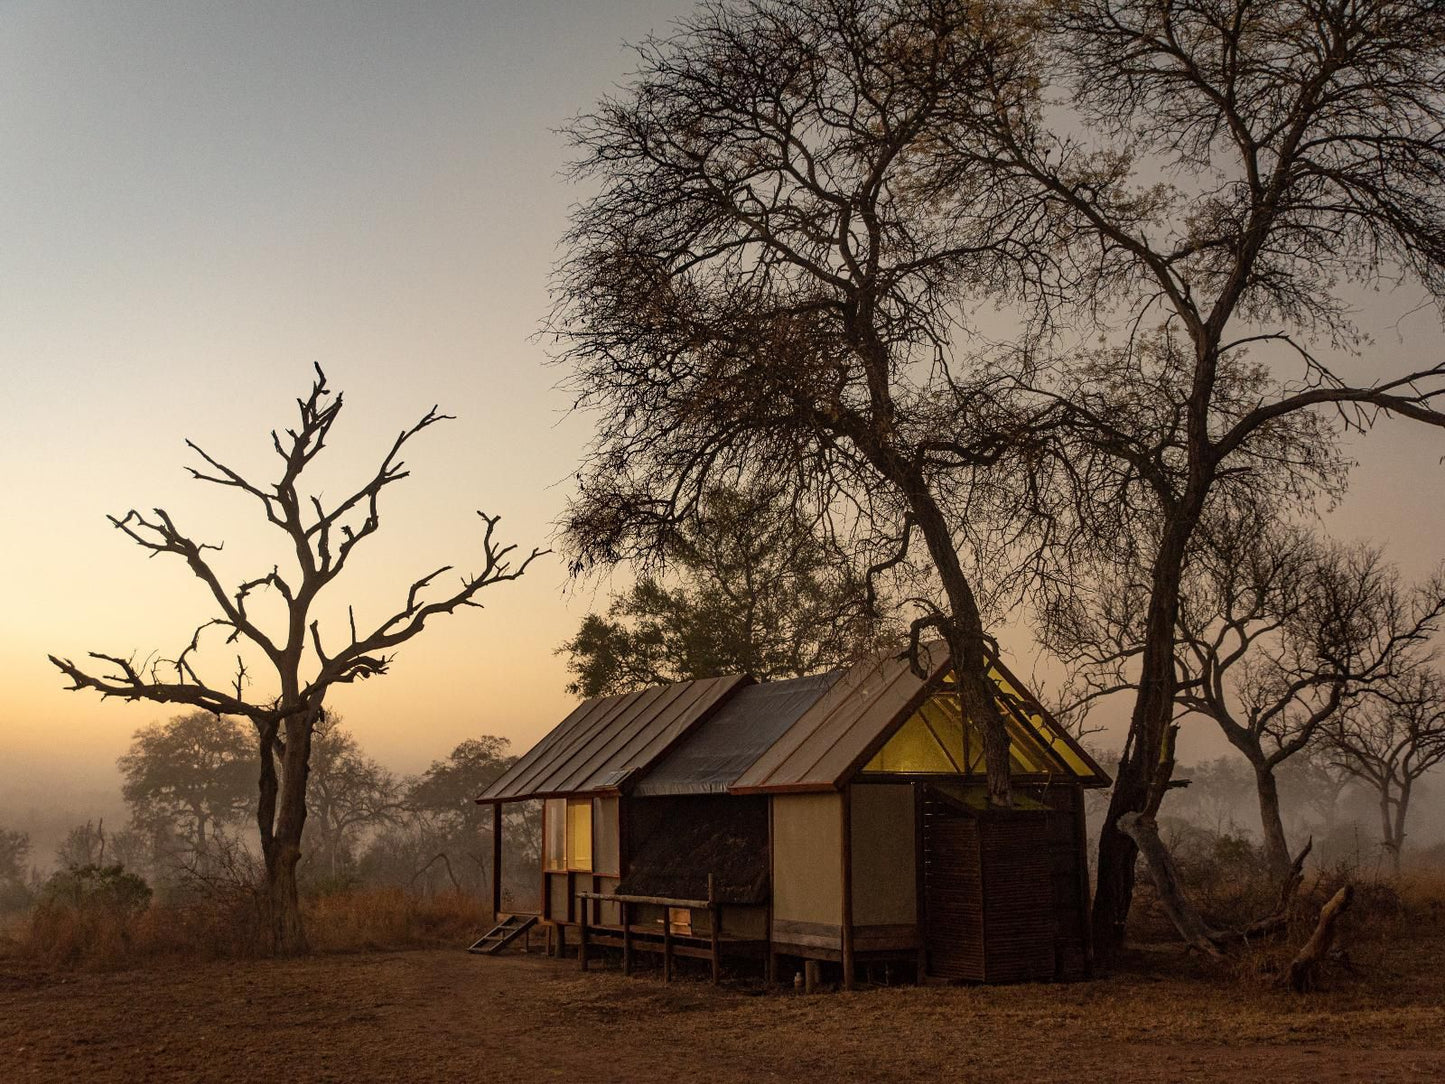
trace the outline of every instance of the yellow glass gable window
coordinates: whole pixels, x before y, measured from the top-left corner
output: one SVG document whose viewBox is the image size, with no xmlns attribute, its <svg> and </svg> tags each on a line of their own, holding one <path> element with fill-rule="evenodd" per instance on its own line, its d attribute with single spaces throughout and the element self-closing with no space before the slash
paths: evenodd
<svg viewBox="0 0 1445 1084">
<path fill-rule="evenodd" d="M 590 871 L 592 867 L 592 800 L 588 798 L 567 799 L 566 810 L 566 848 L 567 868 L 582 871 Z"/>
</svg>

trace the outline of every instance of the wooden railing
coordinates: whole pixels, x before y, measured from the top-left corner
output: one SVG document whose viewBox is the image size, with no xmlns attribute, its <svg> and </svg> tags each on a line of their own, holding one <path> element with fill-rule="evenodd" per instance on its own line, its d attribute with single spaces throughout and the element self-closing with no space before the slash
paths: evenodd
<svg viewBox="0 0 1445 1084">
<path fill-rule="evenodd" d="M 711 961 L 712 980 L 715 985 L 720 981 L 721 953 L 720 918 L 721 908 L 716 896 L 715 876 L 708 874 L 707 898 L 703 900 L 633 894 L 576 892 L 577 899 L 616 903 L 620 906 L 623 964 L 624 974 L 632 974 L 634 945 L 631 908 L 638 904 L 694 909 L 707 909 L 709 916 L 709 948 L 702 954 Z M 664 981 L 671 981 L 673 955 L 699 955 L 699 950 L 689 948 L 680 950 L 674 945 L 671 917 L 664 913 L 662 950 Z M 589 907 L 583 905 L 580 909 L 578 960 L 581 971 L 588 970 Z"/>
</svg>

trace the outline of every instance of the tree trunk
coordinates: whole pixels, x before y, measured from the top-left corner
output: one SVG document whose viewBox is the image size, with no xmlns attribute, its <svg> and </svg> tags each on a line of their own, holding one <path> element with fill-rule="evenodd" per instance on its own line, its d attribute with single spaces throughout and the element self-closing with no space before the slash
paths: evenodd
<svg viewBox="0 0 1445 1084">
<path fill-rule="evenodd" d="M 911 477 L 904 488 L 947 597 L 950 612 L 943 630 L 949 643 L 955 679 L 965 724 L 974 723 L 983 734 L 988 796 L 990 805 L 1007 808 L 1011 803 L 1012 771 L 1007 728 L 997 704 L 997 692 L 987 674 L 989 664 L 985 650 L 986 639 L 976 598 L 961 564 L 946 520 L 922 478 Z"/>
<path fill-rule="evenodd" d="M 1098 847 L 1096 888 L 1092 917 L 1093 939 L 1096 956 L 1101 965 L 1106 966 L 1124 943 L 1126 924 L 1133 891 L 1138 850 L 1135 842 L 1118 828 L 1118 819 L 1128 812 L 1138 812 L 1146 803 L 1148 787 L 1147 778 L 1135 762 L 1137 751 L 1130 746 L 1118 766 L 1108 809 L 1102 824 Z"/>
<path fill-rule="evenodd" d="M 1394 873 L 1398 877 L 1402 871 L 1403 842 L 1406 837 L 1405 825 L 1411 794 L 1411 781 L 1407 779 L 1400 787 L 1399 794 L 1395 804 L 1392 851 Z"/>
<path fill-rule="evenodd" d="M 1282 821 L 1277 784 L 1272 768 L 1266 763 L 1256 762 L 1254 766 L 1265 856 L 1272 879 L 1279 883 L 1290 874 L 1291 859 Z"/>
<path fill-rule="evenodd" d="M 1185 552 L 1198 515 L 1197 501 L 1192 512 L 1179 511 L 1168 524 L 1154 566 L 1142 654 L 1139 690 L 1131 718 L 1126 754 L 1120 761 L 1108 811 L 1101 830 L 1092 924 L 1095 952 L 1105 967 L 1123 946 L 1127 918 L 1132 899 L 1138 850 L 1134 841 L 1118 829 L 1118 818 L 1132 811 L 1150 819 L 1157 813 L 1173 763 L 1161 770 L 1167 732 L 1172 722 L 1177 688 L 1175 665 L 1175 633 Z"/>
<path fill-rule="evenodd" d="M 1394 820 L 1392 816 L 1392 804 L 1389 797 L 1387 782 L 1381 787 L 1379 807 L 1382 829 L 1382 845 L 1385 851 L 1391 856 L 1394 872 L 1398 874 L 1400 870 L 1400 860 L 1398 844 L 1395 838 L 1394 827 Z"/>
<path fill-rule="evenodd" d="M 262 835 L 267 879 L 265 899 L 265 947 L 272 956 L 292 956 L 305 954 L 308 948 L 301 917 L 296 872 L 301 853 L 301 840 L 306 818 L 305 796 L 310 746 L 311 717 L 305 714 L 287 718 L 279 793 L 275 802 L 276 813 L 271 831 Z"/>
</svg>

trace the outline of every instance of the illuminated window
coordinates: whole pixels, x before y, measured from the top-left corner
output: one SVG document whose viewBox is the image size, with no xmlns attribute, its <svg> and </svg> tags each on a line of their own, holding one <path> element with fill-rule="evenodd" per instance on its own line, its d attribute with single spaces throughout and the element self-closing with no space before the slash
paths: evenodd
<svg viewBox="0 0 1445 1084">
<path fill-rule="evenodd" d="M 592 867 L 592 800 L 588 798 L 566 800 L 566 865 L 569 870 L 590 871 Z"/>
</svg>

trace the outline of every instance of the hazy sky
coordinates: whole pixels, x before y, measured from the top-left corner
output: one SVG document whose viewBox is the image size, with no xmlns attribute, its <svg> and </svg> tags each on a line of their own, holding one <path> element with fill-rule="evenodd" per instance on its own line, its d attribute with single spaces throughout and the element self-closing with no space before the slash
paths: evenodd
<svg viewBox="0 0 1445 1084">
<path fill-rule="evenodd" d="M 416 473 L 391 492 L 382 527 L 341 592 L 363 619 L 381 617 L 417 573 L 477 553 L 474 507 L 503 514 L 503 534 L 525 545 L 546 542 L 588 428 L 569 418 L 535 330 L 547 306 L 546 278 L 574 191 L 558 174 L 568 154 L 554 128 L 624 78 L 633 63 L 624 46 L 691 9 L 687 2 L 501 3 L 34 3 L 0 2 L 0 351 L 8 408 L 0 439 L 4 495 L 0 555 L 6 586 L 0 618 L 0 788 L 22 801 L 65 785 L 108 788 L 132 729 L 168 711 L 65 692 L 44 654 L 174 652 L 208 611 L 199 588 L 178 563 L 147 559 L 106 523 L 103 513 L 163 505 L 205 540 L 227 540 L 226 567 L 252 574 L 278 560 L 245 502 L 186 480 L 185 436 L 247 470 L 270 470 L 266 431 L 289 418 L 317 360 L 350 403 L 333 440 L 331 496 L 373 464 L 374 453 L 434 402 L 459 418 L 422 436 L 407 459 Z M 568 710 L 563 662 L 553 653 L 594 599 L 569 593 L 554 559 L 403 648 L 391 676 L 340 691 L 335 702 L 371 754 L 398 770 L 417 770 L 467 736 L 505 734 L 521 752 Z M 1362 444 L 1355 490 L 1331 528 L 1386 541 L 1411 572 L 1439 560 L 1445 523 L 1439 432 L 1400 428 Z M 1432 362 L 1440 343 L 1429 313 L 1396 320 L 1411 298 L 1378 300 L 1379 351 Z"/>
</svg>

